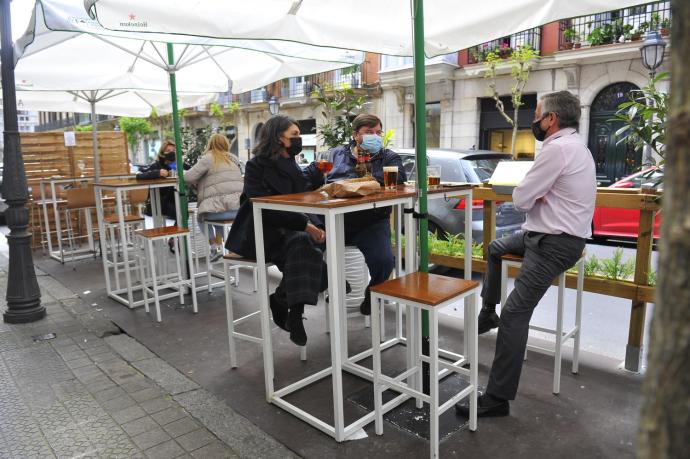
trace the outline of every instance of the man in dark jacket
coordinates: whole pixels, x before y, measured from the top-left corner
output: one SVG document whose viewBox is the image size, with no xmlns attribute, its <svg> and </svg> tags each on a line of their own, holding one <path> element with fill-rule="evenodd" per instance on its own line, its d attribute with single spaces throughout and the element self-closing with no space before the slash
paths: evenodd
<svg viewBox="0 0 690 459">
<path fill-rule="evenodd" d="M 349 144 L 334 148 L 330 152 L 333 168 L 326 178 L 327 183 L 357 177 L 355 168 L 359 154 L 365 154 L 370 157 L 371 173 L 376 180 L 383 185 L 383 166 L 398 166 L 398 183 L 402 184 L 407 178 L 400 156 L 391 150 L 383 148 L 381 119 L 372 114 L 360 114 L 352 122 L 352 140 Z M 357 246 L 364 256 L 371 276 L 369 286 L 380 284 L 388 279 L 394 267 L 394 258 L 392 252 L 390 226 L 391 207 L 390 206 L 345 214 L 345 232 L 346 244 Z M 313 162 L 303 171 L 313 190 L 324 184 L 323 174 Z M 369 315 L 371 306 L 369 287 L 366 288 L 364 300 L 360 308 L 362 314 Z"/>
</svg>

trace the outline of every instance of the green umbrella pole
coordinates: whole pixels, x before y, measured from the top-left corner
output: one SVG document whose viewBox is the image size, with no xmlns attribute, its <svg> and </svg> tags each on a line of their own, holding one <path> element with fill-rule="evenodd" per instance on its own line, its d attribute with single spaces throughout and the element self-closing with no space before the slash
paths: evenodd
<svg viewBox="0 0 690 459">
<path fill-rule="evenodd" d="M 417 179 L 419 210 L 421 217 L 419 221 L 419 242 L 420 262 L 419 271 L 428 273 L 428 228 L 427 205 L 426 139 L 425 86 L 425 62 L 423 0 L 414 0 L 413 5 L 414 72 L 415 94 L 415 127 Z M 427 311 L 422 311 L 422 351 L 424 355 L 429 356 L 429 317 Z M 425 393 L 429 394 L 429 363 L 423 363 L 423 389 Z"/>
<path fill-rule="evenodd" d="M 181 221 L 177 224 L 187 229 L 188 225 L 188 206 L 184 176 L 183 158 L 182 154 L 181 141 L 180 126 L 177 101 L 176 80 L 176 76 L 174 70 L 169 70 L 169 75 L 172 109 L 172 116 L 175 142 L 176 146 L 176 162 L 178 166 L 177 173 L 181 212 Z M 174 60 L 173 45 L 168 42 L 167 47 L 168 66 L 172 69 L 175 63 Z"/>
</svg>

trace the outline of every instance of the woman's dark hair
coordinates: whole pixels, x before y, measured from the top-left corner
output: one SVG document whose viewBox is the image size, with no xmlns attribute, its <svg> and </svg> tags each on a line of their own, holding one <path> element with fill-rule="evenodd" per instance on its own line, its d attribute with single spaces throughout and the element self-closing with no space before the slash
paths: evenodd
<svg viewBox="0 0 690 459">
<path fill-rule="evenodd" d="M 258 134 L 258 141 L 252 152 L 256 156 L 266 157 L 272 159 L 277 159 L 284 147 L 280 140 L 281 135 L 293 125 L 299 126 L 297 121 L 290 117 L 282 115 L 277 115 L 270 118 L 261 128 Z"/>
</svg>

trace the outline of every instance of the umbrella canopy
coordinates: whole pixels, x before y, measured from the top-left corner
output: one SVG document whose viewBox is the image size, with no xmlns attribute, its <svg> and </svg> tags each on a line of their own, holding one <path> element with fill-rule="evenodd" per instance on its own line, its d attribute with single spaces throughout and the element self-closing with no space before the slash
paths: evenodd
<svg viewBox="0 0 690 459">
<path fill-rule="evenodd" d="M 124 89 L 155 91 L 170 90 L 178 162 L 182 161 L 181 141 L 177 111 L 177 91 L 214 93 L 229 91 L 240 93 L 289 77 L 322 72 L 350 66 L 362 62 L 364 53 L 282 42 L 249 42 L 155 34 L 139 31 L 115 32 L 105 29 L 87 15 L 81 0 L 37 0 L 27 32 L 15 42 L 16 78 L 46 89 L 79 91 L 116 90 Z M 182 198 L 182 223 L 186 226 L 187 212 L 184 176 L 182 172 L 178 176 L 180 194 Z M 90 113 L 95 116 L 93 105 Z"/>
<path fill-rule="evenodd" d="M 219 2 L 215 0 L 85 0 L 85 5 L 91 14 L 105 28 L 117 30 L 174 33 L 216 38 L 275 39 L 369 51 L 392 55 L 413 55 L 412 28 L 411 23 L 413 0 L 255 0 L 248 2 Z M 602 12 L 648 2 L 636 0 L 427 0 L 424 5 L 425 33 L 423 39 L 425 54 L 430 57 L 452 52 L 561 19 Z"/>
<path fill-rule="evenodd" d="M 146 117 L 150 115 L 153 109 L 160 114 L 170 113 L 172 109 L 169 91 L 156 91 L 104 90 L 98 91 L 60 91 L 40 90 L 18 86 L 16 93 L 18 108 L 24 110 L 90 113 L 92 109 L 91 104 L 93 100 L 97 114 L 121 116 Z M 189 107 L 211 103 L 215 98 L 215 94 L 198 94 L 178 93 L 178 103 L 180 107 Z"/>
<path fill-rule="evenodd" d="M 230 89 L 236 94 L 260 87 L 284 78 L 323 72 L 354 65 L 363 62 L 363 53 L 283 42 L 246 42 L 239 40 L 219 40 L 148 33 L 136 31 L 122 33 L 106 30 L 87 16 L 81 0 L 37 0 L 27 32 L 15 43 L 16 71 L 17 77 L 48 89 L 96 90 L 105 89 L 169 90 L 168 71 L 176 72 L 177 90 L 185 92 L 225 92 Z M 174 47 L 174 64 L 169 64 L 167 56 L 167 43 L 182 43 Z"/>
</svg>

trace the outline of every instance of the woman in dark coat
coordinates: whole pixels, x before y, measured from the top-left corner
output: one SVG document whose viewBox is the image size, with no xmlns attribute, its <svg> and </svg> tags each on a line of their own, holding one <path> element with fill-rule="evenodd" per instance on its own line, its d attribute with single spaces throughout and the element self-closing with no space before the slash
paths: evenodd
<svg viewBox="0 0 690 459">
<path fill-rule="evenodd" d="M 136 178 L 146 180 L 164 178 L 170 176 L 170 171 L 176 167 L 176 144 L 169 140 L 162 141 L 162 143 L 155 161 L 136 174 Z M 173 220 L 177 220 L 174 191 L 174 187 L 165 187 L 160 189 L 161 210 L 163 215 L 169 219 Z M 146 204 L 146 214 L 151 216 L 150 197 Z"/>
<path fill-rule="evenodd" d="M 266 260 L 274 263 L 283 272 L 283 277 L 277 289 L 270 297 L 270 305 L 274 322 L 282 328 L 290 332 L 290 339 L 298 345 L 306 345 L 307 338 L 302 319 L 305 304 L 316 304 L 318 293 L 326 289 L 326 270 L 322 252 L 316 246 L 325 242 L 325 232 L 317 226 L 321 223 L 316 217 L 301 213 L 269 210 L 263 212 L 264 241 Z M 259 141 L 253 151 L 254 157 L 246 163 L 241 205 L 226 243 L 226 248 L 245 257 L 255 259 L 256 253 L 252 204 L 251 198 L 309 191 L 308 184 L 295 160 L 295 156 L 299 154 L 302 146 L 299 128 L 296 121 L 285 116 L 274 116 L 266 122 L 259 132 Z"/>
</svg>

